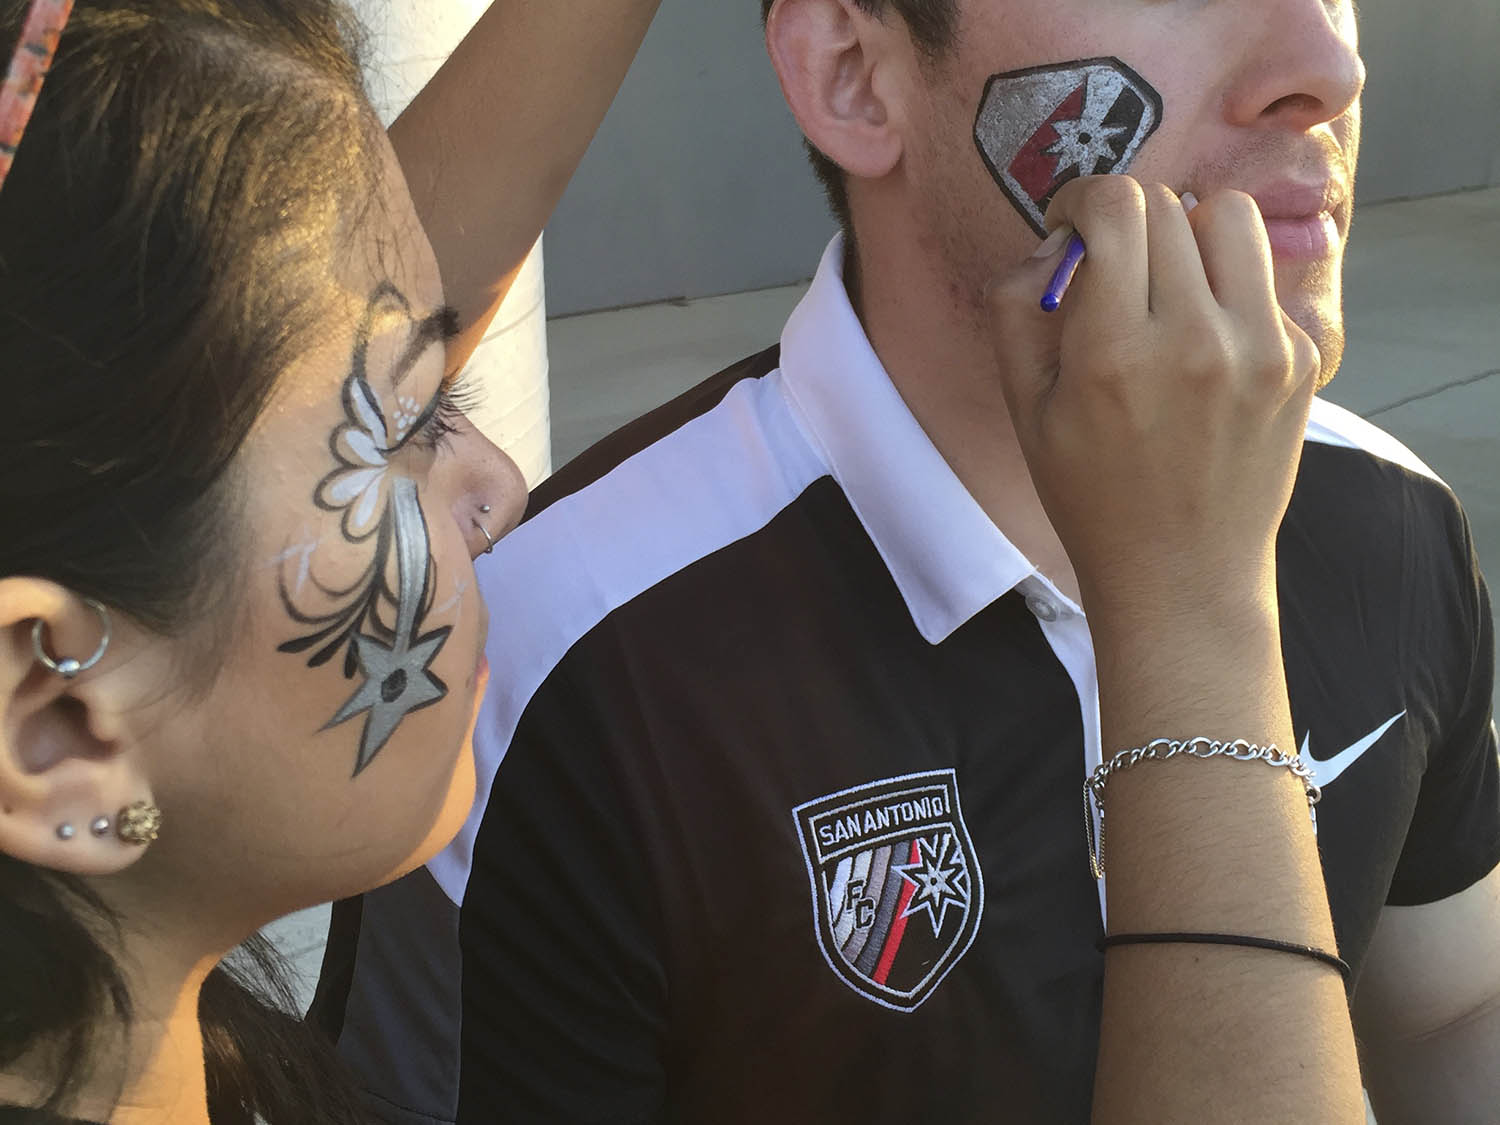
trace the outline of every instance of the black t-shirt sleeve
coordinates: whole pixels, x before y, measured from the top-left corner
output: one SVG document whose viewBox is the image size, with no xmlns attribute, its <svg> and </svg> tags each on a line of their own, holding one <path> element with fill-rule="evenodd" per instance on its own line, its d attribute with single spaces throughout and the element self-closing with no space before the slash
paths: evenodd
<svg viewBox="0 0 1500 1125">
<path fill-rule="evenodd" d="M 1456 648 L 1453 661 L 1457 705 L 1444 725 L 1439 743 L 1432 747 L 1406 841 L 1387 899 L 1389 905 L 1408 906 L 1437 902 L 1465 890 L 1492 872 L 1500 862 L 1500 760 L 1493 717 L 1495 641 L 1492 605 L 1479 566 L 1467 520 L 1455 505 L 1450 539 L 1459 576 L 1450 603 L 1461 626 L 1453 631 Z"/>
<path fill-rule="evenodd" d="M 460 1123 L 529 1122 L 626 1125 L 660 1121 L 665 1097 L 664 1041 L 667 995 L 656 909 L 643 851 L 606 764 L 607 725 L 590 718 L 590 703 L 567 690 L 562 672 L 556 671 L 529 705 L 495 780 L 462 911 L 463 993 Z"/>
</svg>

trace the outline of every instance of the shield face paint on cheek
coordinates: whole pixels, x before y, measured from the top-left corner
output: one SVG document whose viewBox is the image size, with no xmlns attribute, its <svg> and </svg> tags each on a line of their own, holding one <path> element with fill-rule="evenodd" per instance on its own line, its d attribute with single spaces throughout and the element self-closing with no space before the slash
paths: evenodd
<svg viewBox="0 0 1500 1125">
<path fill-rule="evenodd" d="M 995 75 L 987 83 L 974 128 L 975 142 L 986 165 L 1011 203 L 1037 234 L 1045 236 L 1044 215 L 1054 194 L 1066 183 L 1082 176 L 1124 172 L 1162 120 L 1163 108 L 1159 92 L 1117 58 L 1100 58 L 1032 68 Z"/>
</svg>

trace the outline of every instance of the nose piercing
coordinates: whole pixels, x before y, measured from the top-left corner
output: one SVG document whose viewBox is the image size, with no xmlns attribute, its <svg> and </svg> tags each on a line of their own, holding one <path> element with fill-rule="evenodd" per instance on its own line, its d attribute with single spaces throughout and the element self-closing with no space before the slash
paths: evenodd
<svg viewBox="0 0 1500 1125">
<path fill-rule="evenodd" d="M 486 556 L 492 553 L 496 544 L 496 540 L 491 535 L 482 523 L 476 518 L 472 522 L 481 532 L 488 544 L 487 549 L 483 552 Z M 481 514 L 487 515 L 492 512 L 492 507 L 486 504 L 480 506 L 480 510 Z"/>
</svg>

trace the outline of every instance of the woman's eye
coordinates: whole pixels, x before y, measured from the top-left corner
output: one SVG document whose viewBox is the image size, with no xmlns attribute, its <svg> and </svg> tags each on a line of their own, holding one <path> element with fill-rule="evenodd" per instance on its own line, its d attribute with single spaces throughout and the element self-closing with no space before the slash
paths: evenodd
<svg viewBox="0 0 1500 1125">
<path fill-rule="evenodd" d="M 465 376 L 459 375 L 442 387 L 435 405 L 426 418 L 409 437 L 406 443 L 428 452 L 435 452 L 444 447 L 448 439 L 462 427 L 467 412 L 477 401 L 477 385 Z"/>
</svg>

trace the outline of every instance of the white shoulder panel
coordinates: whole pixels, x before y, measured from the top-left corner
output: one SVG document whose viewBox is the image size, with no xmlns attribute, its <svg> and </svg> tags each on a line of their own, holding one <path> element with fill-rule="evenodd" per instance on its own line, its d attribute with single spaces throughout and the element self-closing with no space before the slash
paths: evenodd
<svg viewBox="0 0 1500 1125">
<path fill-rule="evenodd" d="M 477 801 L 460 835 L 427 866 L 450 899 L 461 906 L 471 867 L 473 850 L 497 771 L 531 698 L 571 648 L 614 611 L 695 562 L 761 529 L 828 471 L 791 416 L 779 371 L 737 383 L 717 406 L 650 445 L 590 485 L 558 501 L 504 539 L 477 566 L 479 588 L 491 616 L 486 651 L 491 673 L 474 732 Z"/>
<path fill-rule="evenodd" d="M 1376 426 L 1355 414 L 1322 398 L 1315 397 L 1305 439 L 1317 443 L 1361 450 L 1381 459 L 1394 463 L 1446 486 L 1446 482 L 1401 442 Z"/>
</svg>

